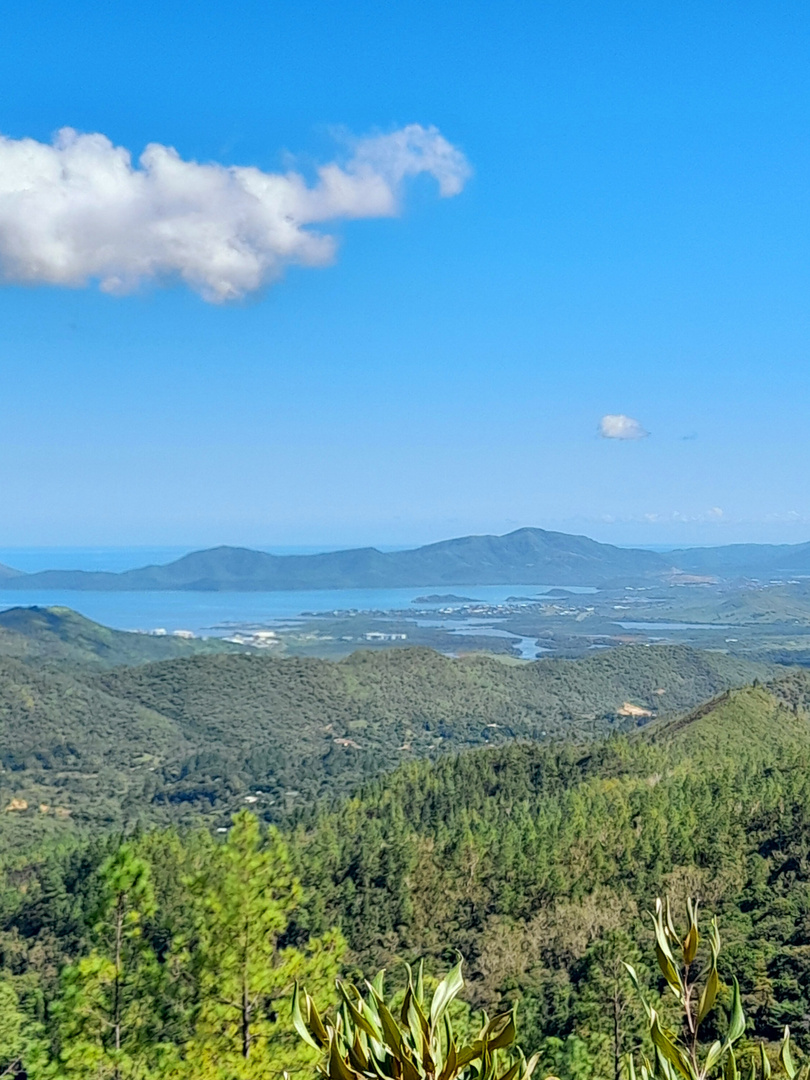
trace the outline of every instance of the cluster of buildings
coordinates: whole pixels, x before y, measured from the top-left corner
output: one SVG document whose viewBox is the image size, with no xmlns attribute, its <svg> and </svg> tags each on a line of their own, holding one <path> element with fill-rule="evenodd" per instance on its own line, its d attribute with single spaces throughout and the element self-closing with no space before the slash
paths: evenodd
<svg viewBox="0 0 810 1080">
<path fill-rule="evenodd" d="M 281 645 L 281 640 L 277 632 L 272 630 L 259 630 L 248 633 L 236 633 L 231 636 L 225 638 L 224 640 L 235 644 L 244 645 L 265 649 L 272 648 Z"/>
</svg>

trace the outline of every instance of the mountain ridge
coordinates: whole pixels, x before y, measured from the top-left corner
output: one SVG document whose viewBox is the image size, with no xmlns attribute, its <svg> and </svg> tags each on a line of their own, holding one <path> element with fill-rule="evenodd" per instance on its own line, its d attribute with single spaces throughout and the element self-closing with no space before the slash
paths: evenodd
<svg viewBox="0 0 810 1080">
<path fill-rule="evenodd" d="M 223 546 L 192 552 L 166 565 L 153 565 L 117 573 L 110 572 L 49 570 L 13 576 L 2 582 L 8 589 L 53 589 L 119 591 L 163 590 L 216 591 L 267 591 L 303 589 L 378 588 L 472 585 L 599 585 L 621 578 L 644 578 L 665 573 L 671 566 L 665 557 L 650 551 L 620 548 L 584 537 L 525 527 L 503 536 L 484 535 L 455 538 L 404 551 L 382 552 L 372 547 L 310 555 L 275 555 L 246 548 Z"/>
<path fill-rule="evenodd" d="M 737 544 L 706 548 L 683 548 L 664 553 L 607 544 L 579 535 L 526 527 L 501 535 L 472 535 L 444 540 L 411 549 L 388 552 L 369 547 L 300 555 L 277 555 L 248 548 L 225 545 L 191 552 L 167 564 L 153 564 L 121 572 L 70 570 L 43 570 L 31 574 L 0 566 L 0 582 L 5 590 L 59 589 L 81 591 L 266 591 L 503 585 L 600 586 L 633 581 L 658 581 L 679 573 L 710 576 L 728 580 L 778 574 L 810 574 L 810 542 L 791 545 Z"/>
</svg>

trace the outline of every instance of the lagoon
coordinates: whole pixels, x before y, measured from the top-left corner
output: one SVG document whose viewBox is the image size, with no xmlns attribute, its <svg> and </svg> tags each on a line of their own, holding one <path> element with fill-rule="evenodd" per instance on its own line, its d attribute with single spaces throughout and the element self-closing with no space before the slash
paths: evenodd
<svg viewBox="0 0 810 1080">
<path fill-rule="evenodd" d="M 21 606 L 60 606 L 72 608 L 88 618 L 114 629 L 149 631 L 157 629 L 191 631 L 200 636 L 228 636 L 233 624 L 256 623 L 271 626 L 297 620 L 306 613 L 327 614 L 352 610 L 371 611 L 411 611 L 444 608 L 444 603 L 413 605 L 415 598 L 432 593 L 447 593 L 447 585 L 424 585 L 417 588 L 284 591 L 262 593 L 169 591 L 141 592 L 101 592 L 62 590 L 0 591 L 0 609 Z M 531 585 L 501 585 L 497 586 L 464 586 L 464 593 L 487 604 L 499 604 L 514 596 L 539 596 L 555 586 Z M 570 587 L 570 591 L 580 594 L 593 593 L 594 589 Z"/>
</svg>

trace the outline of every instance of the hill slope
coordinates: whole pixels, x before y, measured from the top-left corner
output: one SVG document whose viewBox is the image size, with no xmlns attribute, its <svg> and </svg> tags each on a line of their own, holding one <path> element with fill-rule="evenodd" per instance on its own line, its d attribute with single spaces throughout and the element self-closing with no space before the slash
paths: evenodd
<svg viewBox="0 0 810 1080">
<path fill-rule="evenodd" d="M 68 607 L 13 607 L 0 612 L 0 656 L 12 657 L 31 663 L 49 663 L 74 666 L 103 667 L 143 663 L 204 653 L 243 651 L 237 646 L 218 639 L 183 639 L 172 635 L 158 636 L 113 630 L 86 618 Z"/>
<path fill-rule="evenodd" d="M 421 648 L 357 654 L 340 663 L 246 655 L 199 656 L 95 674 L 50 672 L 7 660 L 0 662 L 0 760 L 6 763 L 0 782 L 0 802 L 22 797 L 29 803 L 59 803 L 90 819 L 97 812 L 96 797 L 102 787 L 109 795 L 103 811 L 112 821 L 137 816 L 170 820 L 194 811 L 227 815 L 248 795 L 270 817 L 312 802 L 317 796 L 343 794 L 370 778 L 415 758 L 513 740 L 570 736 L 581 739 L 641 722 L 654 712 L 672 715 L 765 670 L 716 654 L 664 646 L 619 648 L 578 661 L 547 660 L 512 668 L 482 656 L 454 660 Z"/>
<path fill-rule="evenodd" d="M 782 1023 L 802 1025 L 809 998 L 810 954 L 806 916 L 810 890 L 810 713 L 810 674 L 798 671 L 782 682 L 733 690 L 682 719 L 651 725 L 633 736 L 583 745 L 514 744 L 406 766 L 368 785 L 357 797 L 298 826 L 297 860 L 307 885 L 317 893 L 316 917 L 343 926 L 358 966 L 386 965 L 398 956 L 440 955 L 449 941 L 469 960 L 470 983 L 478 1001 L 491 1008 L 520 995 L 522 1015 L 539 1040 L 548 1033 L 565 1040 L 576 1028 L 576 986 L 589 977 L 589 964 L 631 960 L 628 933 L 646 941 L 650 926 L 645 914 L 656 895 L 670 895 L 678 919 L 689 894 L 718 914 L 729 959 L 744 988 L 746 1012 L 760 1031 L 776 1039 Z"/>
<path fill-rule="evenodd" d="M 518 1002 L 524 1044 L 542 1053 L 542 1073 L 574 1078 L 614 1076 L 622 1053 L 637 1045 L 644 1017 L 622 961 L 632 962 L 644 987 L 655 993 L 657 974 L 647 913 L 656 895 L 669 895 L 676 925 L 682 924 L 686 895 L 718 917 L 723 943 L 719 973 L 728 987 L 731 971 L 739 977 L 749 1032 L 776 1044 L 787 1022 L 803 1053 L 810 1051 L 810 931 L 807 914 L 810 909 L 810 675 L 798 671 L 776 683 L 733 690 L 679 720 L 654 724 L 628 737 L 556 745 L 520 742 L 407 764 L 336 805 L 324 806 L 286 831 L 294 867 L 306 887 L 283 937 L 301 946 L 312 933 L 339 926 L 350 944 L 345 966 L 351 972 L 387 966 L 395 986 L 403 958 L 427 956 L 429 973 L 445 968 L 450 948 L 465 954 L 465 999 L 492 1012 Z M 3 977 L 38 991 L 37 1001 L 57 999 L 60 966 L 96 945 L 99 883 L 95 872 L 121 841 L 108 837 L 0 863 L 0 948 Z M 155 948 L 161 1000 L 186 1010 L 195 966 L 185 960 L 196 922 L 187 884 L 211 851 L 199 836 L 149 831 L 128 838 L 152 869 L 156 909 L 142 922 L 144 941 Z M 374 702 L 373 680 L 350 665 L 332 665 L 333 693 L 349 671 L 353 695 Z M 5 818 L 29 825 L 33 815 L 10 811 Z M 435 672 L 428 679 L 437 693 L 448 687 Z M 641 666 L 640 651 L 627 650 L 628 665 Z M 185 1031 L 173 1023 L 168 1034 L 179 1044 Z M 178 713 L 191 707 L 182 696 L 171 701 Z M 374 667 L 379 683 L 391 680 L 383 668 Z M 723 1015 L 707 1037 L 723 1034 Z M 697 962 L 705 963 L 705 938 Z"/>
</svg>

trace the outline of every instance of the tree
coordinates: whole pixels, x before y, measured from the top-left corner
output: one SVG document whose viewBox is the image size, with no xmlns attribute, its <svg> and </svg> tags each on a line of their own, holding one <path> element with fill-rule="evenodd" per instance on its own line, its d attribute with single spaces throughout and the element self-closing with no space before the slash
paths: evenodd
<svg viewBox="0 0 810 1080">
<path fill-rule="evenodd" d="M 628 1051 L 639 1042 L 640 1027 L 635 1009 L 631 1008 L 636 1002 L 634 988 L 625 963 L 632 960 L 637 979 L 647 974 L 641 966 L 639 949 L 624 930 L 609 930 L 589 947 L 579 967 L 576 991 L 572 1007 L 573 1022 L 577 1035 L 583 1039 L 591 1052 L 597 1056 L 602 1071 L 612 1076 L 613 1080 L 621 1080 L 622 1064 Z"/>
<path fill-rule="evenodd" d="M 100 867 L 101 899 L 94 929 L 96 945 L 89 954 L 65 970 L 60 1005 L 61 1062 L 68 1075 L 134 1080 L 148 1077 L 165 1050 L 155 1036 L 159 974 L 155 955 L 142 938 L 141 923 L 155 909 L 148 864 L 136 855 L 133 845 L 124 842 Z"/>
<path fill-rule="evenodd" d="M 227 840 L 212 853 L 211 864 L 193 885 L 200 902 L 195 974 L 198 980 L 199 1003 L 193 1039 L 186 1049 L 184 1069 L 190 1076 L 233 1078 L 274 1077 L 303 1068 L 313 1057 L 295 1040 L 286 1006 L 296 978 L 308 980 L 324 989 L 335 980 L 344 947 L 341 936 L 333 931 L 298 948 L 285 945 L 284 935 L 303 894 L 300 884 L 292 873 L 288 850 L 279 833 L 272 828 L 265 837 L 255 816 L 246 811 L 235 815 Z"/>
<path fill-rule="evenodd" d="M 0 1080 L 24 1073 L 30 1076 L 38 1073 L 39 1067 L 45 1064 L 45 1049 L 42 1043 L 40 1025 L 33 1023 L 21 1007 L 18 995 L 11 981 L 4 979 L 0 982 Z"/>
</svg>

